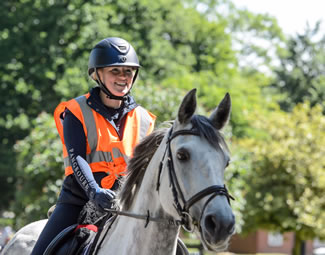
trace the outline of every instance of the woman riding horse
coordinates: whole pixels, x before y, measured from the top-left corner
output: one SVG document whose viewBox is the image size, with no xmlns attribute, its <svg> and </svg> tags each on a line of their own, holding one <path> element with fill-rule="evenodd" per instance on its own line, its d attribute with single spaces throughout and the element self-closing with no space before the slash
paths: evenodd
<svg viewBox="0 0 325 255">
<path fill-rule="evenodd" d="M 181 225 L 186 231 L 193 231 L 200 239 L 205 249 L 217 252 L 225 250 L 235 229 L 235 218 L 230 205 L 230 200 L 232 196 L 228 193 L 224 179 L 224 173 L 230 161 L 230 152 L 220 131 L 225 126 L 229 119 L 231 108 L 231 100 L 228 93 L 209 117 L 194 114 L 196 107 L 196 90 L 192 89 L 184 98 L 178 110 L 178 114 L 171 127 L 167 129 L 157 130 L 144 138 L 135 148 L 131 158 L 128 162 L 128 173 L 120 188 L 114 201 L 114 208 L 104 210 L 114 215 L 95 236 L 96 241 L 81 245 L 75 242 L 72 246 L 63 240 L 64 245 L 68 244 L 62 251 L 74 254 L 93 254 L 104 255 L 108 254 L 139 255 L 181 255 L 188 254 L 186 248 L 181 250 L 177 244 Z M 43 220 L 31 223 L 19 230 L 5 247 L 2 255 L 29 255 L 47 220 Z M 57 241 L 62 239 L 66 229 L 51 242 L 45 253 L 49 255 L 67 253 L 57 253 Z M 88 163 L 78 155 L 76 159 L 83 172 L 93 172 Z M 94 222 L 88 220 L 77 227 L 83 227 Z M 77 223 L 67 228 L 75 233 Z M 93 211 L 86 210 L 93 220 Z M 90 207 L 96 207 L 93 202 L 89 202 Z M 94 225 L 90 225 L 96 234 L 96 229 Z"/>
<path fill-rule="evenodd" d="M 90 200 L 94 202 L 99 210 L 111 207 L 111 201 L 115 196 L 114 192 L 118 187 L 118 178 L 126 173 L 126 161 L 131 156 L 133 148 L 138 144 L 139 140 L 152 132 L 156 117 L 151 113 L 137 104 L 130 94 L 131 89 L 138 75 L 140 64 L 134 48 L 125 40 L 117 37 L 110 37 L 99 42 L 91 51 L 88 66 L 88 74 L 98 85 L 87 94 L 59 104 L 54 112 L 54 116 L 59 134 L 63 145 L 63 153 L 65 169 L 65 177 L 55 209 L 44 228 L 32 251 L 33 255 L 42 254 L 54 237 L 66 228 L 76 223 L 83 206 Z M 88 162 L 90 168 L 81 168 L 76 159 L 78 155 Z"/>
</svg>

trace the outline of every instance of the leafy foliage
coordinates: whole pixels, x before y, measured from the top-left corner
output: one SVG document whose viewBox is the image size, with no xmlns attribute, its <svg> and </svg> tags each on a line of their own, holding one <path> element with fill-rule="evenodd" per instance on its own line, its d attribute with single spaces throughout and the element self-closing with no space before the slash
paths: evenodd
<svg viewBox="0 0 325 255">
<path fill-rule="evenodd" d="M 312 107 L 307 103 L 297 105 L 290 115 L 279 110 L 266 116 L 255 114 L 254 123 L 259 132 L 265 135 L 258 139 L 244 139 L 240 141 L 241 146 L 250 152 L 249 156 L 251 163 L 252 169 L 246 176 L 245 184 L 247 183 L 245 195 L 246 204 L 244 214 L 246 231 L 251 231 L 259 227 L 282 232 L 294 231 L 301 240 L 311 239 L 317 236 L 325 238 L 324 226 L 325 214 L 325 200 L 323 195 L 325 191 L 325 153 L 324 146 L 325 118 L 322 114 L 322 109 L 319 105 Z"/>
<path fill-rule="evenodd" d="M 291 37 L 287 45 L 286 51 L 280 52 L 280 56 L 281 66 L 275 70 L 276 78 L 272 86 L 277 88 L 284 95 L 279 102 L 283 110 L 289 111 L 297 104 L 307 100 L 310 101 L 312 106 L 316 104 L 321 104 L 323 108 L 323 112 L 325 112 L 325 60 L 325 36 L 320 35 L 320 23 L 318 23 L 314 29 L 307 27 L 304 34 L 299 34 L 295 37 Z"/>
<path fill-rule="evenodd" d="M 3 201 L 0 205 L 0 209 L 7 208 L 9 203 L 13 201 L 13 193 L 15 189 L 17 156 L 13 149 L 15 142 L 24 138 L 34 126 L 32 120 L 42 111 L 52 112 L 55 106 L 60 101 L 60 94 L 55 92 L 55 85 L 65 72 L 67 61 L 73 57 L 75 50 L 71 50 L 71 42 L 80 36 L 80 27 L 85 20 L 79 11 L 85 2 L 79 1 L 28 1 L 0 1 L 0 40 L 1 46 L 0 63 L 1 91 L 0 96 L 2 104 L 0 118 L 0 156 L 1 160 L 0 171 L 0 189 Z"/>
<path fill-rule="evenodd" d="M 20 215 L 16 224 L 21 227 L 27 222 L 44 217 L 51 205 L 55 204 L 63 178 L 64 172 L 62 154 L 62 146 L 61 141 L 58 136 L 53 117 L 43 111 L 38 117 L 33 120 L 35 126 L 30 135 L 23 140 L 19 141 L 15 146 L 15 150 L 19 153 L 17 166 L 18 170 L 16 175 L 17 180 L 15 198 L 15 203 L 13 209 L 16 215 Z"/>
</svg>

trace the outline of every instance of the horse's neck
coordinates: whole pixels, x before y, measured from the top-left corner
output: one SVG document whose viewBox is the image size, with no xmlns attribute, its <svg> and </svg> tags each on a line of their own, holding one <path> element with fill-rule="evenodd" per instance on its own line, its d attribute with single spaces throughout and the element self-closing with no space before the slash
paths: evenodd
<svg viewBox="0 0 325 255">
<path fill-rule="evenodd" d="M 175 254 L 177 239 L 179 228 L 164 223 L 150 222 L 145 228 L 146 221 L 124 216 L 119 216 L 114 224 L 113 229 L 107 234 L 109 235 L 104 242 L 102 247 L 99 252 L 99 255 L 104 254 L 138 254 L 145 255 L 149 254 L 164 255 Z M 148 172 L 145 175 L 140 188 L 132 203 L 132 205 L 128 211 L 136 214 L 147 215 L 148 209 L 151 217 L 169 218 L 164 212 L 160 204 L 158 194 L 155 188 L 158 169 L 154 163 L 148 166 L 152 170 Z"/>
</svg>

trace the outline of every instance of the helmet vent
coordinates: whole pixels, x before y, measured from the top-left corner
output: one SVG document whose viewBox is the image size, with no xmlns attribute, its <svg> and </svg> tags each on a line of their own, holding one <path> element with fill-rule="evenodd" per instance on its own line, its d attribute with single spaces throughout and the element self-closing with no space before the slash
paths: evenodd
<svg viewBox="0 0 325 255">
<path fill-rule="evenodd" d="M 119 45 L 111 43 L 112 46 L 116 48 L 119 52 L 124 54 L 128 52 L 129 48 L 129 46 L 124 44 L 125 45 Z"/>
</svg>

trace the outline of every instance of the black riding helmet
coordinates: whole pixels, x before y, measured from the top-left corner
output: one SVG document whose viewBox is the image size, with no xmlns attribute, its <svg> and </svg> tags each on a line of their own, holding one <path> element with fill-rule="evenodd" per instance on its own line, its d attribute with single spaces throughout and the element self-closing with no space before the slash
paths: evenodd
<svg viewBox="0 0 325 255">
<path fill-rule="evenodd" d="M 97 70 L 100 68 L 112 66 L 127 66 L 136 67 L 137 69 L 133 79 L 132 86 L 133 86 L 138 74 L 138 69 L 140 66 L 138 58 L 136 53 L 132 45 L 125 40 L 121 38 L 115 37 L 111 37 L 104 39 L 94 46 L 90 54 L 88 66 L 88 75 L 91 76 L 95 72 L 97 79 L 96 81 L 100 88 L 109 98 L 119 100 L 124 100 L 132 88 L 131 86 L 129 91 L 126 95 L 122 97 L 113 95 L 106 87 L 99 78 Z"/>
</svg>

